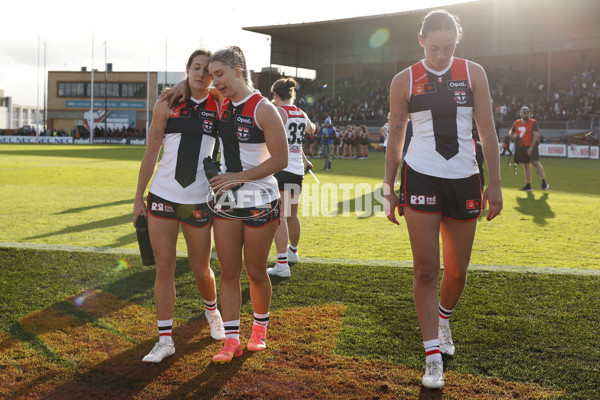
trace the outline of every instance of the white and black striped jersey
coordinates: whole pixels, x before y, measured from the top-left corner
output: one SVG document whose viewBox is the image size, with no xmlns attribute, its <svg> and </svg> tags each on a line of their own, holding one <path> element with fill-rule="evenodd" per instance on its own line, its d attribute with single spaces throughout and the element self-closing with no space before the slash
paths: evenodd
<svg viewBox="0 0 600 400">
<path fill-rule="evenodd" d="M 464 178 L 478 173 L 478 165 L 476 161 L 472 135 L 473 113 L 473 93 L 467 60 L 453 57 L 448 67 L 440 72 L 428 68 L 422 60 L 410 67 L 410 87 L 409 110 L 413 128 L 413 135 L 405 159 L 407 164 L 416 171 L 431 176 L 454 179 Z"/>
<path fill-rule="evenodd" d="M 150 189 L 153 194 L 173 202 L 184 204 L 194 204 L 205 203 L 213 199 L 204 171 L 202 159 L 212 154 L 216 140 L 219 108 L 216 100 L 210 95 L 200 100 L 192 98 L 180 106 L 172 109 L 167 124 L 163 141 L 163 154 L 155 173 Z M 182 167 L 192 171 L 191 182 L 182 183 L 176 179 L 176 171 Z M 192 174 L 195 170 L 195 180 Z"/>
<path fill-rule="evenodd" d="M 266 99 L 257 90 L 241 101 L 236 103 L 227 98 L 225 99 L 221 110 L 218 133 L 221 144 L 221 167 L 224 172 L 239 172 L 248 170 L 259 165 L 268 159 L 270 155 L 265 142 L 264 131 L 258 124 L 256 116 L 256 111 L 259 104 Z M 245 183 L 235 192 L 236 208 L 245 208 L 254 207 L 270 203 L 279 198 L 279 192 L 277 182 L 273 174 L 250 183 Z"/>
</svg>

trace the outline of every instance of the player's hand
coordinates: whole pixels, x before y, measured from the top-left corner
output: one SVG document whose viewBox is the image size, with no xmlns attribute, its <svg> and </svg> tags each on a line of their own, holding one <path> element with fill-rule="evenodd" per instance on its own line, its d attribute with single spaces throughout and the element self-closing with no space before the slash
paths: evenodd
<svg viewBox="0 0 600 400">
<path fill-rule="evenodd" d="M 308 170 L 313 170 L 314 166 L 313 165 L 310 161 L 306 161 L 304 166 L 305 168 L 305 172 L 310 171 Z"/>
<path fill-rule="evenodd" d="M 143 215 L 146 219 L 148 214 L 147 210 L 146 205 L 143 200 L 135 200 L 134 203 L 133 216 L 134 214 L 133 223 L 134 229 L 136 226 L 137 220 L 139 216 L 139 215 Z"/>
<path fill-rule="evenodd" d="M 482 205 L 483 209 L 488 208 L 488 213 L 486 219 L 489 221 L 496 217 L 501 211 L 503 207 L 503 201 L 501 188 L 499 184 L 490 184 L 484 192 Z"/>
<path fill-rule="evenodd" d="M 384 193 L 384 210 L 385 214 L 389 221 L 399 226 L 399 222 L 396 217 L 396 209 L 398 212 L 398 217 L 403 215 L 402 207 L 400 205 L 400 200 L 394 191 L 391 189 L 389 184 L 384 183 L 383 187 Z"/>
<path fill-rule="evenodd" d="M 184 80 L 176 84 L 173 88 L 167 89 L 160 94 L 158 101 L 167 101 L 170 107 L 179 100 L 183 101 L 187 101 L 186 95 L 187 97 L 186 88 L 186 81 Z"/>
<path fill-rule="evenodd" d="M 530 157 L 531 156 L 533 149 L 532 148 L 528 148 L 527 153 Z"/>
<path fill-rule="evenodd" d="M 214 177 L 209 180 L 209 185 L 211 189 L 214 193 L 219 194 L 231 189 L 235 188 L 235 187 L 240 185 L 241 181 L 236 177 L 238 177 L 237 173 L 224 173 Z"/>
</svg>

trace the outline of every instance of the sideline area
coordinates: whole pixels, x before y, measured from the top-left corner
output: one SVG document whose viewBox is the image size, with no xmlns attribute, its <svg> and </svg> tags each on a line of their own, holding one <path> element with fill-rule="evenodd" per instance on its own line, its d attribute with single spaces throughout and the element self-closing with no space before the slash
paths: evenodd
<svg viewBox="0 0 600 400">
<path fill-rule="evenodd" d="M 471 264 L 469 267 L 470 271 L 503 272 L 540 274 L 572 275 L 585 276 L 600 276 L 600 269 L 584 269 L 549 267 L 521 266 L 504 265 Z M 99 253 L 106 254 L 122 254 L 139 256 L 139 251 L 136 249 L 126 249 L 107 247 L 77 246 L 21 242 L 0 242 L 0 248 L 12 248 L 40 250 Z M 370 266 L 368 267 L 388 266 L 406 268 L 412 268 L 412 262 L 408 261 L 390 260 L 377 260 L 334 258 L 302 257 L 301 263 L 314 264 L 336 264 Z M 187 251 L 177 251 L 177 257 L 187 257 Z M 269 255 L 269 263 L 276 261 L 276 256 Z M 216 253 L 212 252 L 211 258 L 216 258 Z"/>
</svg>

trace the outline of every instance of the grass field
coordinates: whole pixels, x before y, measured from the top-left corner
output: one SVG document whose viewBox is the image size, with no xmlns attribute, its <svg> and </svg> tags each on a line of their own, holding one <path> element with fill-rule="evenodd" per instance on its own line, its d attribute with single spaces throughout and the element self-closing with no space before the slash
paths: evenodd
<svg viewBox="0 0 600 400">
<path fill-rule="evenodd" d="M 130 212 L 143 148 L 115 146 L 66 146 L 0 145 L 0 224 L 0 398 L 245 398 L 249 399 L 322 398 L 382 399 L 403 398 L 550 398 L 587 399 L 600 398 L 600 354 L 596 337 L 600 327 L 600 232 L 593 216 L 600 202 L 600 161 L 589 160 L 542 159 L 552 190 L 543 194 L 534 180 L 534 193 L 527 194 L 515 190 L 523 184 L 522 169 L 517 173 L 502 158 L 504 210 L 493 222 L 480 219 L 471 263 L 486 269 L 474 269 L 452 324 L 458 355 L 446 361 L 447 385 L 441 393 L 421 389 L 422 346 L 412 300 L 412 275 L 409 268 L 411 257 L 406 228 L 389 223 L 376 208 L 383 171 L 383 154 L 371 154 L 370 160 L 335 160 L 332 171 L 321 171 L 322 160 L 313 160 L 320 186 L 310 177 L 306 177 L 303 201 L 301 256 L 305 261 L 293 268 L 290 280 L 273 279 L 273 313 L 268 352 L 244 356 L 225 367 L 208 363 L 220 344 L 209 340 L 199 298 L 185 257 L 178 260 L 175 340 L 178 354 L 154 369 L 141 365 L 140 360 L 156 340 L 152 292 L 154 268 L 141 266 Z M 244 280 L 243 337 L 251 325 L 248 286 Z M 93 247 L 96 251 L 59 251 L 50 246 L 77 250 Z M 115 254 L 101 254 L 109 247 Z M 218 261 L 212 263 L 218 277 Z"/>
</svg>

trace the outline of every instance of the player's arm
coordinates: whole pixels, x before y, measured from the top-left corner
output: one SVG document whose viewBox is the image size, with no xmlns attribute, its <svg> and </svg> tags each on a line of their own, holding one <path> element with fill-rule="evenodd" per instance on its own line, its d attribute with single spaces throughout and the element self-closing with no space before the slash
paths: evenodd
<svg viewBox="0 0 600 400">
<path fill-rule="evenodd" d="M 473 94 L 473 113 L 482 145 L 482 149 L 488 169 L 490 179 L 483 196 L 483 209 L 489 202 L 489 208 L 487 219 L 490 220 L 499 214 L 503 207 L 503 203 L 501 187 L 500 164 L 500 158 L 498 148 L 498 141 L 493 120 L 493 115 L 487 77 L 483 68 L 479 65 L 475 63 L 469 62 L 469 68 L 471 79 Z"/>
<path fill-rule="evenodd" d="M 314 133 L 316 128 L 314 124 L 304 112 L 304 116 L 306 121 L 306 125 L 305 132 L 309 134 L 310 134 Z M 285 121 L 284 122 L 285 124 Z"/>
<path fill-rule="evenodd" d="M 139 215 L 142 214 L 147 218 L 147 212 L 143 198 L 148 184 L 154 172 L 162 144 L 167 123 L 170 113 L 170 109 L 166 102 L 157 101 L 153 110 L 153 117 L 149 129 L 149 133 L 147 137 L 148 142 L 144 156 L 139 170 L 138 181 L 134 202 L 134 216 L 133 223 L 135 227 Z"/>
<path fill-rule="evenodd" d="M 395 178 L 401 161 L 403 147 L 409 115 L 408 106 L 410 82 L 410 71 L 405 69 L 393 78 L 390 88 L 390 109 L 389 132 L 386 155 L 385 156 L 385 175 L 384 190 L 385 202 L 384 206 L 386 215 L 389 220 L 395 224 L 399 224 L 395 214 L 397 208 L 400 216 L 403 211 L 398 207 L 399 203 L 399 199 L 393 190 Z"/>
<path fill-rule="evenodd" d="M 187 101 L 190 95 L 187 89 L 187 83 L 186 78 L 178 83 L 173 87 L 165 90 L 161 93 L 158 99 L 159 102 L 167 102 L 169 107 L 172 107 L 178 100 L 182 102 Z"/>
</svg>

